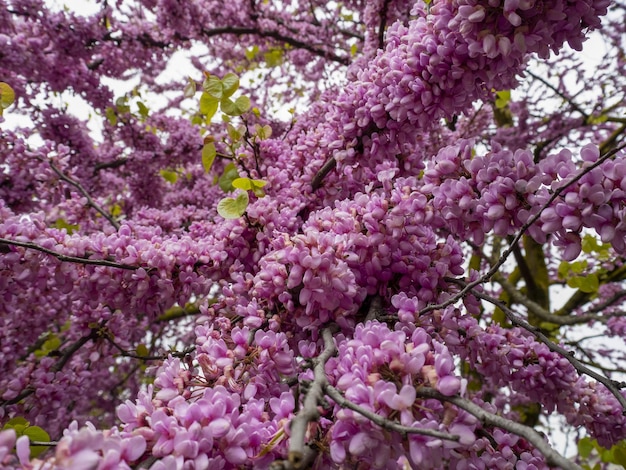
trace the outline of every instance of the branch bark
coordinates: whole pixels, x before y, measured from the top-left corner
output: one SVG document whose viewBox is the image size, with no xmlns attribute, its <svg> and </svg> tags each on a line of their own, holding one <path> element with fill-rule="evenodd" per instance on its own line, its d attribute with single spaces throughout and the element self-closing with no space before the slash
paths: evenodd
<svg viewBox="0 0 626 470">
<path fill-rule="evenodd" d="M 304 460 L 306 452 L 305 445 L 306 433 L 309 423 L 318 419 L 320 415 L 318 405 L 323 402 L 324 394 L 324 388 L 327 384 L 327 379 L 325 371 L 325 366 L 328 360 L 337 354 L 337 349 L 334 342 L 332 329 L 329 327 L 322 330 L 322 337 L 324 341 L 324 349 L 315 362 L 314 371 L 314 379 L 305 398 L 303 407 L 292 420 L 290 424 L 290 429 L 291 435 L 289 449 L 288 460 L 292 467 L 297 470 L 303 468 Z"/>
<path fill-rule="evenodd" d="M 609 159 L 626 146 L 625 144 L 601 156 L 596 162 L 580 171 L 580 173 L 573 177 L 566 183 L 558 188 L 536 214 L 529 219 L 520 229 L 511 242 L 508 248 L 502 254 L 496 263 L 484 274 L 477 279 L 469 283 L 458 293 L 452 296 L 447 300 L 439 304 L 433 304 L 429 305 L 420 311 L 418 315 L 420 316 L 433 311 L 443 309 L 453 304 L 462 298 L 477 286 L 484 283 L 493 277 L 499 270 L 513 252 L 514 248 L 519 242 L 522 237 L 533 224 L 540 218 L 543 211 L 547 208 L 570 186 L 580 180 L 583 176 Z"/>
<path fill-rule="evenodd" d="M 518 326 L 529 332 L 548 347 L 550 350 L 559 354 L 563 357 L 580 373 L 588 376 L 603 384 L 615 397 L 621 405 L 623 413 L 626 413 L 626 399 L 621 393 L 619 388 L 625 385 L 611 380 L 604 376 L 595 372 L 583 364 L 568 351 L 550 340 L 540 331 L 519 317 L 501 301 L 479 291 L 473 288 L 471 291 L 473 295 L 489 302 L 501 309 L 514 326 Z"/>
<path fill-rule="evenodd" d="M 51 162 L 48 162 L 50 166 L 60 179 L 75 187 L 88 201 L 88 205 L 94 209 L 99 213 L 117 230 L 119 230 L 120 226 L 118 222 L 114 220 L 112 216 L 101 208 L 91 197 L 81 184 L 66 175 Z"/>
<path fill-rule="evenodd" d="M 519 436 L 525 439 L 544 455 L 548 464 L 566 470 L 582 470 L 582 468 L 573 462 L 567 459 L 552 448 L 542 435 L 530 427 L 510 420 L 498 415 L 489 412 L 485 410 L 478 405 L 466 399 L 456 396 L 448 397 L 431 388 L 417 388 L 417 396 L 424 398 L 430 398 L 451 403 L 478 418 L 484 425 L 493 426 L 503 429 Z"/>
<path fill-rule="evenodd" d="M 127 270 L 137 270 L 141 266 L 127 265 L 107 260 L 97 260 L 72 256 L 68 256 L 46 248 L 31 242 L 21 242 L 4 238 L 0 238 L 0 245 L 10 245 L 38 251 L 45 253 L 54 257 L 63 262 L 68 262 L 86 265 L 102 266 Z"/>
<path fill-rule="evenodd" d="M 417 434 L 450 441 L 459 441 L 459 436 L 446 433 L 440 431 L 400 425 L 384 417 L 359 406 L 346 399 L 339 391 L 328 383 L 325 387 L 326 394 L 341 407 L 350 409 L 358 413 L 367 418 L 374 423 L 385 429 L 397 432 L 404 436 L 411 434 Z"/>
</svg>

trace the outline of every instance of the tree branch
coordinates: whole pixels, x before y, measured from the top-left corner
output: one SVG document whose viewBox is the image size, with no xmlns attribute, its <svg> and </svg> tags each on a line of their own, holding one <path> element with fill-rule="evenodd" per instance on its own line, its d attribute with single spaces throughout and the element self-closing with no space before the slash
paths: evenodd
<svg viewBox="0 0 626 470">
<path fill-rule="evenodd" d="M 319 49 L 310 44 L 288 36 L 283 35 L 277 31 L 262 31 L 253 27 L 241 27 L 227 26 L 227 27 L 207 29 L 202 29 L 202 33 L 207 37 L 212 37 L 227 34 L 232 34 L 237 36 L 250 35 L 275 39 L 280 42 L 287 44 L 296 48 L 307 50 L 313 54 L 341 64 L 346 66 L 351 64 L 351 60 L 347 57 L 341 57 L 332 52 Z"/>
<path fill-rule="evenodd" d="M 0 245 L 10 245 L 38 251 L 45 253 L 54 257 L 63 262 L 68 262 L 86 265 L 102 266 L 127 270 L 137 270 L 141 266 L 127 265 L 107 260 L 96 260 L 85 258 L 64 255 L 31 242 L 21 242 L 4 238 L 0 238 Z"/>
<path fill-rule="evenodd" d="M 309 423 L 316 420 L 320 415 L 318 409 L 318 405 L 323 402 L 324 394 L 324 388 L 327 384 L 327 379 L 325 371 L 325 366 L 328 360 L 337 354 L 337 349 L 334 342 L 332 329 L 330 327 L 323 329 L 322 334 L 324 342 L 324 349 L 315 361 L 314 372 L 314 379 L 305 398 L 303 407 L 293 419 L 290 424 L 290 430 L 291 434 L 288 458 L 289 463 L 297 470 L 303 467 L 303 461 L 305 454 L 305 444 L 306 432 Z"/>
<path fill-rule="evenodd" d="M 578 289 L 556 313 L 554 314 L 558 316 L 563 316 L 567 315 L 577 308 L 589 301 L 592 297 L 592 293 L 584 292 Z M 606 273 L 600 273 L 599 277 L 599 282 L 603 284 L 620 281 L 626 279 L 626 265 L 622 265 Z"/>
<path fill-rule="evenodd" d="M 532 313 L 543 321 L 559 325 L 572 325 L 586 323 L 592 321 L 606 322 L 608 318 L 620 316 L 624 316 L 624 313 L 609 316 L 605 315 L 598 315 L 594 314 L 570 316 L 565 316 L 557 314 L 553 314 L 548 311 L 535 302 L 534 302 L 521 293 L 497 272 L 492 279 L 498 283 L 514 302 L 522 305 L 528 309 L 528 312 Z"/>
<path fill-rule="evenodd" d="M 113 347 L 119 351 L 122 356 L 140 360 L 142 361 L 165 360 L 170 356 L 179 358 L 183 358 L 192 352 L 195 351 L 196 347 L 192 346 L 186 348 L 182 351 L 178 352 L 174 351 L 163 355 L 150 355 L 144 356 L 134 353 L 128 351 L 124 349 L 119 345 L 111 338 L 107 334 L 102 337 L 107 340 Z"/>
<path fill-rule="evenodd" d="M 64 181 L 78 189 L 83 196 L 87 199 L 88 205 L 94 209 L 99 213 L 117 230 L 119 230 L 120 226 L 118 222 L 114 220 L 112 216 L 101 208 L 91 197 L 87 191 L 83 187 L 80 183 L 74 180 L 66 175 L 51 162 L 48 162 L 53 171 L 57 174 L 60 179 Z"/>
<path fill-rule="evenodd" d="M 578 181 L 585 175 L 595 168 L 599 166 L 605 161 L 612 157 L 626 145 L 624 145 L 605 154 L 590 166 L 583 168 L 581 172 L 573 177 L 563 185 L 556 189 L 546 203 L 542 206 L 538 212 L 524 223 L 507 248 L 496 263 L 484 274 L 477 279 L 469 283 L 458 293 L 452 296 L 447 300 L 439 304 L 431 304 L 421 310 L 417 315 L 420 316 L 433 311 L 442 309 L 456 302 L 477 286 L 486 282 L 497 272 L 506 261 L 513 251 L 515 246 L 526 232 L 540 217 L 544 210 L 550 206 L 567 188 Z"/>
<path fill-rule="evenodd" d="M 490 303 L 500 308 L 511 322 L 514 326 L 518 326 L 529 332 L 536 338 L 547 346 L 550 350 L 559 354 L 567 360 L 580 374 L 584 374 L 603 384 L 615 397 L 621 405 L 624 414 L 626 414 L 626 399 L 620 392 L 619 388 L 626 385 L 613 381 L 602 375 L 597 373 L 584 365 L 569 352 L 549 339 L 540 331 L 519 317 L 501 301 L 479 291 L 475 289 L 470 289 L 473 295 Z"/>
<path fill-rule="evenodd" d="M 383 50 L 385 42 L 385 31 L 387 23 L 387 18 L 388 8 L 390 1 L 388 0 L 384 0 L 383 5 L 380 12 L 380 19 L 378 35 L 378 48 Z"/>
<path fill-rule="evenodd" d="M 510 420 L 496 414 L 490 413 L 471 401 L 457 396 L 448 397 L 431 388 L 424 387 L 417 389 L 417 396 L 425 398 L 430 398 L 451 403 L 478 418 L 484 425 L 493 426 L 506 430 L 525 439 L 544 455 L 548 465 L 560 468 L 566 470 L 583 470 L 580 466 L 562 456 L 552 448 L 542 435 L 530 427 Z"/>
<path fill-rule="evenodd" d="M 436 430 L 405 426 L 399 424 L 373 412 L 359 406 L 343 397 L 339 390 L 328 384 L 324 388 L 327 395 L 341 407 L 350 409 L 360 414 L 379 426 L 385 429 L 397 432 L 403 436 L 411 434 L 417 434 L 450 441 L 459 441 L 459 436 L 450 434 Z"/>
<path fill-rule="evenodd" d="M 104 169 L 115 168 L 121 167 L 122 166 L 126 164 L 129 160 L 128 158 L 121 158 L 108 162 L 96 164 L 93 171 L 94 175 L 95 174 Z"/>
<path fill-rule="evenodd" d="M 320 188 L 323 180 L 336 166 L 336 161 L 334 157 L 330 157 L 322 166 L 316 174 L 311 182 L 312 190 L 315 191 Z"/>
<path fill-rule="evenodd" d="M 55 373 L 60 372 L 73 355 L 76 352 L 90 340 L 94 340 L 98 337 L 99 327 L 92 329 L 89 334 L 82 337 L 62 352 L 60 357 L 52 368 Z M 12 399 L 6 400 L 0 403 L 2 407 L 15 404 L 26 398 L 34 393 L 36 389 L 30 388 L 26 388 L 17 396 Z"/>
<path fill-rule="evenodd" d="M 565 101 L 575 110 L 581 114 L 586 123 L 590 116 L 576 103 L 572 99 L 568 97 L 554 86 L 546 80 L 533 73 L 528 69 L 524 72 L 542 83 L 556 93 L 560 97 Z"/>
</svg>

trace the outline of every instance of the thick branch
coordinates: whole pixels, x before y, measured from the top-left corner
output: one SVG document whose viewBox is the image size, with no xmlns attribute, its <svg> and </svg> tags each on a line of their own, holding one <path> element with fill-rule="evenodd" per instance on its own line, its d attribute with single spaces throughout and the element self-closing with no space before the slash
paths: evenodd
<svg viewBox="0 0 626 470">
<path fill-rule="evenodd" d="M 485 425 L 501 428 L 525 439 L 544 455 L 548 464 L 565 470 L 583 470 L 580 466 L 562 456 L 552 448 L 542 435 L 530 427 L 510 420 L 498 415 L 489 412 L 485 410 L 478 405 L 466 399 L 456 396 L 451 397 L 445 396 L 433 389 L 424 387 L 417 389 L 417 396 L 425 398 L 430 398 L 451 403 L 476 417 Z"/>
<path fill-rule="evenodd" d="M 129 160 L 128 158 L 121 158 L 108 162 L 96 164 L 93 170 L 94 174 L 104 169 L 108 169 L 117 168 L 122 166 L 126 164 Z"/>
<path fill-rule="evenodd" d="M 388 9 L 390 1 L 389 0 L 385 0 L 381 9 L 380 14 L 380 19 L 378 35 L 378 48 L 383 50 L 385 42 L 385 33 L 387 22 L 387 17 Z"/>
<path fill-rule="evenodd" d="M 303 407 L 293 419 L 290 424 L 290 430 L 291 434 L 288 460 L 295 470 L 303 468 L 303 462 L 305 455 L 305 444 L 306 432 L 309 423 L 316 420 L 319 416 L 318 405 L 322 403 L 324 396 L 324 388 L 327 384 L 327 380 L 325 370 L 325 366 L 328 360 L 337 354 L 337 349 L 335 345 L 331 328 L 326 328 L 322 331 L 322 335 L 324 342 L 324 349 L 315 362 L 314 373 L 314 379 L 305 398 Z"/>
<path fill-rule="evenodd" d="M 565 316 L 557 314 L 553 314 L 548 311 L 535 302 L 529 299 L 507 281 L 497 272 L 494 276 L 494 281 L 498 282 L 513 301 L 526 307 L 528 311 L 543 321 L 559 325 L 572 325 L 586 323 L 593 321 L 606 322 L 607 319 L 617 316 L 623 316 L 623 314 L 608 315 L 598 315 L 594 314 L 570 316 Z"/>
</svg>

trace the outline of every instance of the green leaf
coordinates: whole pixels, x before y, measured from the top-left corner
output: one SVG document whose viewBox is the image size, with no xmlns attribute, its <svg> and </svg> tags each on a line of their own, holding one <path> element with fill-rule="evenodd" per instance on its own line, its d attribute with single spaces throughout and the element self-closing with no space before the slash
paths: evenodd
<svg viewBox="0 0 626 470">
<path fill-rule="evenodd" d="M 190 98 L 194 96 L 196 92 L 196 82 L 190 77 L 188 77 L 188 82 L 184 89 L 184 97 L 186 98 Z"/>
<path fill-rule="evenodd" d="M 257 180 L 243 177 L 245 178 L 236 178 L 232 183 L 233 187 L 247 191 L 252 190 L 255 195 L 260 198 L 265 196 L 265 192 L 261 189 L 268 184 L 267 182 L 262 180 Z"/>
<path fill-rule="evenodd" d="M 351 45 L 350 52 L 351 57 L 355 57 L 357 55 L 358 51 L 358 47 L 356 43 L 355 43 Z"/>
<path fill-rule="evenodd" d="M 145 357 L 149 356 L 149 351 L 145 344 L 139 344 L 136 349 L 136 355 L 143 357 Z"/>
<path fill-rule="evenodd" d="M 609 449 L 601 448 L 597 451 L 599 451 L 601 461 L 607 463 L 612 463 L 614 462 L 613 453 L 614 448 Z"/>
<path fill-rule="evenodd" d="M 128 104 L 128 97 L 124 96 L 117 98 L 115 102 L 117 110 L 117 112 L 121 114 L 125 114 L 130 112 L 130 107 Z"/>
<path fill-rule="evenodd" d="M 80 226 L 76 224 L 77 225 L 67 223 L 64 219 L 61 218 L 56 220 L 52 227 L 54 227 L 58 229 L 65 229 L 70 235 L 80 229 Z"/>
<path fill-rule="evenodd" d="M 245 177 L 241 177 L 234 180 L 233 179 L 232 185 L 234 188 L 243 190 L 245 191 L 250 190 L 253 188 L 252 183 L 250 178 Z"/>
<path fill-rule="evenodd" d="M 561 279 L 569 279 L 572 275 L 576 275 L 584 273 L 588 267 L 588 263 L 585 259 L 581 261 L 571 262 L 562 261 L 559 265 L 558 270 L 558 274 Z"/>
<path fill-rule="evenodd" d="M 255 133 L 258 138 L 262 140 L 264 140 L 270 138 L 272 134 L 272 130 L 271 126 L 267 125 L 261 126 L 257 124 L 256 126 L 255 124 Z"/>
<path fill-rule="evenodd" d="M 581 457 L 585 459 L 588 458 L 588 457 L 594 448 L 593 442 L 592 442 L 591 438 L 587 437 L 583 437 L 585 438 L 580 439 L 578 443 L 578 452 Z"/>
<path fill-rule="evenodd" d="M 137 104 L 140 116 L 145 120 L 148 116 L 149 112 L 149 108 L 145 106 L 146 105 L 142 102 L 140 100 Z"/>
<path fill-rule="evenodd" d="M 596 274 L 593 273 L 586 276 L 574 276 L 568 279 L 567 282 L 568 286 L 573 288 L 577 288 L 586 293 L 596 293 L 599 288 L 599 280 Z"/>
<path fill-rule="evenodd" d="M 220 100 L 223 96 L 223 86 L 222 82 L 218 77 L 214 76 L 208 76 L 203 83 L 203 87 L 204 91 L 213 97 Z"/>
<path fill-rule="evenodd" d="M 251 61 L 258 55 L 259 51 L 259 47 L 255 45 L 247 49 L 246 48 L 245 54 L 246 58 L 250 61 Z"/>
<path fill-rule="evenodd" d="M 240 178 L 236 166 L 232 163 L 230 163 L 225 167 L 224 172 L 220 178 L 219 177 L 218 183 L 221 189 L 225 192 L 230 192 L 234 190 L 232 183 L 235 179 Z"/>
<path fill-rule="evenodd" d="M 17 416 L 7 421 L 3 427 L 3 429 L 14 429 L 18 432 L 18 426 L 22 430 L 30 424 L 26 419 L 20 416 Z"/>
<path fill-rule="evenodd" d="M 614 450 L 613 454 L 614 458 L 614 463 L 618 464 L 625 468 L 626 468 L 626 448 L 624 444 L 624 441 L 622 441 L 615 446 L 614 445 Z"/>
<path fill-rule="evenodd" d="M 4 82 L 0 82 L 0 116 L 2 116 L 4 110 L 11 106 L 15 100 L 15 93 L 11 86 Z"/>
<path fill-rule="evenodd" d="M 226 219 L 233 219 L 241 217 L 244 214 L 249 202 L 249 198 L 247 192 L 241 192 L 236 198 L 232 198 L 228 197 L 223 199 L 218 203 L 217 210 L 219 215 Z"/>
<path fill-rule="evenodd" d="M 592 253 L 596 254 L 598 259 L 604 260 L 608 259 L 610 255 L 610 249 L 611 245 L 608 243 L 600 243 L 598 239 L 594 236 L 590 234 L 585 234 L 582 239 L 582 251 L 588 254 Z"/>
<path fill-rule="evenodd" d="M 267 181 L 261 180 L 252 179 L 245 177 L 240 177 L 233 180 L 232 185 L 233 187 L 247 191 L 248 190 L 253 190 L 256 188 L 261 188 L 267 185 Z"/>
<path fill-rule="evenodd" d="M 251 108 L 251 104 L 250 99 L 246 96 L 241 96 L 235 100 L 235 105 L 240 115 L 246 112 Z"/>
<path fill-rule="evenodd" d="M 219 100 L 205 92 L 201 94 L 200 103 L 200 112 L 206 116 L 206 120 L 210 121 L 217 111 L 219 103 Z"/>
<path fill-rule="evenodd" d="M 232 124 L 228 123 L 227 124 L 227 131 L 228 135 L 232 142 L 236 142 L 240 140 L 245 130 L 246 129 L 242 126 L 236 128 Z"/>
<path fill-rule="evenodd" d="M 599 115 L 595 115 L 589 116 L 586 120 L 586 124 L 591 125 L 597 124 L 601 124 L 607 121 L 609 117 L 605 114 L 601 114 Z"/>
<path fill-rule="evenodd" d="M 58 350 L 62 343 L 60 338 L 57 335 L 48 333 L 45 341 L 38 350 L 34 351 L 34 355 L 39 358 L 47 356 L 52 352 Z"/>
<path fill-rule="evenodd" d="M 111 126 L 115 126 L 116 125 L 118 120 L 117 115 L 115 109 L 111 107 L 107 107 L 105 113 L 105 115 Z"/>
<path fill-rule="evenodd" d="M 510 102 L 511 96 L 511 91 L 509 90 L 502 90 L 504 91 L 500 91 L 496 92 L 496 96 L 495 105 L 497 109 L 503 109 L 507 107 L 509 102 Z"/>
<path fill-rule="evenodd" d="M 178 173 L 172 170 L 163 169 L 159 171 L 160 175 L 168 182 L 172 184 L 176 183 L 178 179 Z"/>
<path fill-rule="evenodd" d="M 224 76 L 222 80 L 223 92 L 222 96 L 225 98 L 230 97 L 239 87 L 239 77 L 235 74 L 229 73 Z"/>
<path fill-rule="evenodd" d="M 205 171 L 207 173 L 210 171 L 215 159 L 216 155 L 216 150 L 215 146 L 213 142 L 209 142 L 203 146 L 202 153 L 202 164 Z"/>
<path fill-rule="evenodd" d="M 113 217 L 117 217 L 123 214 L 123 210 L 120 204 L 114 204 L 111 209 L 111 214 Z"/>
<path fill-rule="evenodd" d="M 222 112 L 230 116 L 239 116 L 243 114 L 249 110 L 251 106 L 250 100 L 245 96 L 239 96 L 234 102 L 228 98 L 223 99 L 220 104 Z"/>
<path fill-rule="evenodd" d="M 268 51 L 264 53 L 264 59 L 268 67 L 275 67 L 281 64 L 283 60 L 283 50 L 279 48 L 273 48 Z"/>
<path fill-rule="evenodd" d="M 593 273 L 583 278 L 584 282 L 581 288 L 582 291 L 588 293 L 595 293 L 598 291 L 600 283 L 597 274 Z"/>
<path fill-rule="evenodd" d="M 23 434 L 27 436 L 31 441 L 42 442 L 50 442 L 50 436 L 45 430 L 38 426 L 30 426 L 25 429 Z M 31 456 L 36 457 L 48 449 L 44 446 L 31 446 Z"/>
</svg>

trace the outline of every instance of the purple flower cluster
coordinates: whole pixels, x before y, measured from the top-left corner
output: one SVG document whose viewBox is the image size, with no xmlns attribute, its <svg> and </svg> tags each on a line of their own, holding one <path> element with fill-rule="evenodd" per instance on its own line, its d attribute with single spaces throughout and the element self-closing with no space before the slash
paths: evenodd
<svg viewBox="0 0 626 470">
<path fill-rule="evenodd" d="M 451 310 L 442 317 L 442 324 L 446 329 L 445 340 L 452 353 L 459 354 L 480 375 L 485 387 L 492 390 L 499 390 L 504 386 L 523 398 L 522 403 L 540 403 L 547 414 L 557 412 L 564 415 L 572 426 L 584 426 L 591 435 L 599 440 L 600 444 L 609 448 L 626 437 L 626 419 L 623 415 L 620 404 L 603 385 L 582 378 L 566 358 L 551 350 L 528 333 L 518 328 L 505 329 L 495 324 L 483 329 L 476 319 L 468 315 L 459 317 L 457 310 Z M 505 401 L 512 401 L 509 396 Z"/>
<path fill-rule="evenodd" d="M 559 1 L 544 2 L 541 6 L 543 14 L 538 14 L 535 2 L 505 2 L 504 9 L 500 2 L 463 1 L 430 4 L 428 15 L 421 4 L 415 4 L 412 12 L 417 18 L 405 25 L 396 21 L 386 32 L 386 45 L 366 67 L 355 72 L 355 79 L 329 107 L 328 120 L 316 128 L 315 132 L 324 136 L 319 143 L 343 166 L 349 168 L 356 160 L 360 165 L 373 168 L 384 158 L 392 160 L 398 155 L 406 154 L 405 147 L 415 141 L 415 128 L 425 131 L 438 123 L 441 118 L 451 118 L 454 113 L 466 110 L 476 98 L 486 98 L 494 90 L 510 89 L 516 82 L 515 78 L 528 54 L 534 51 L 545 57 L 550 49 L 557 50 L 567 41 L 577 48 L 583 36 L 581 27 L 599 27 L 598 16 L 607 12 L 608 0 L 570 4 Z M 373 153 L 366 149 L 357 153 L 360 139 L 374 133 L 384 134 L 392 144 Z M 369 175 L 351 170 L 356 178 L 365 184 Z"/>
<path fill-rule="evenodd" d="M 552 154 L 535 165 L 530 151 L 510 152 L 495 144 L 492 152 L 486 155 L 470 158 L 471 142 L 462 142 L 456 145 L 442 149 L 433 163 L 429 164 L 424 174 L 424 185 L 420 190 L 432 197 L 432 203 L 436 211 L 435 223 L 460 236 L 469 236 L 478 244 L 483 243 L 486 234 L 491 232 L 502 237 L 513 234 L 526 222 L 541 210 L 540 218 L 528 231 L 538 242 L 545 243 L 552 234 L 554 245 L 562 248 L 564 260 L 574 260 L 582 250 L 580 234 L 583 228 L 595 229 L 603 243 L 610 243 L 617 252 L 625 250 L 626 228 L 624 221 L 626 178 L 626 165 L 620 161 L 607 161 L 590 171 L 584 170 L 599 159 L 599 149 L 591 144 L 581 148 L 582 165 L 577 165 L 574 155 L 568 150 Z M 556 190 L 563 191 L 548 207 L 544 208 Z M 581 172 L 586 172 L 580 179 L 573 181 Z"/>
<path fill-rule="evenodd" d="M 388 285 L 393 281 L 400 290 L 418 296 L 422 307 L 432 301 L 436 301 L 446 285 L 444 277 L 463 273 L 461 265 L 463 258 L 459 245 L 451 238 L 440 242 L 429 225 L 432 215 L 426 196 L 412 189 L 418 184 L 414 179 L 397 179 L 393 185 L 389 179 L 382 179 L 386 189 L 366 194 L 360 193 L 352 200 L 337 202 L 335 209 L 323 209 L 312 214 L 303 226 L 303 233 L 290 237 L 286 235 L 274 238 L 273 247 L 260 261 L 260 270 L 254 278 L 253 297 L 271 300 L 271 307 L 281 305 L 289 312 L 295 314 L 295 320 L 299 327 L 315 327 L 332 320 L 342 322 L 346 316 L 353 316 L 366 295 L 391 295 Z"/>
<path fill-rule="evenodd" d="M 318 422 L 308 423 L 303 444 L 320 451 L 316 462 L 336 467 L 409 468 L 548 468 L 539 452 L 523 439 L 490 426 L 445 400 L 419 399 L 420 389 L 434 389 L 448 399 L 458 395 L 495 414 L 513 418 L 512 405 L 532 401 L 561 414 L 608 445 L 625 437 L 625 422 L 616 400 L 602 387 L 582 380 L 567 360 L 520 329 L 485 326 L 474 317 L 483 307 L 470 295 L 456 303 L 467 315 L 452 307 L 418 316 L 425 306 L 447 300 L 460 289 L 447 278 L 465 275 L 464 238 L 482 245 L 489 235 L 508 237 L 543 210 L 528 232 L 539 242 L 555 241 L 569 261 L 579 255 L 581 230 L 593 229 L 619 253 L 626 249 L 624 154 L 593 169 L 565 189 L 563 185 L 599 159 L 599 149 L 585 145 L 577 156 L 565 150 L 536 162 L 529 150 L 509 150 L 495 143 L 486 155 L 473 155 L 473 142 L 462 139 L 442 149 L 446 134 L 435 132 L 444 117 L 450 124 L 477 99 L 492 100 L 494 91 L 511 88 L 529 55 L 557 52 L 565 42 L 578 49 L 586 29 L 597 28 L 610 0 L 460 0 L 423 2 L 347 0 L 336 12 L 325 1 L 293 2 L 192 2 L 144 0 L 115 11 L 105 4 L 97 15 L 85 17 L 50 10 L 42 0 L 0 0 L 0 38 L 3 72 L 18 93 L 20 106 L 64 89 L 83 96 L 103 124 L 100 140 L 93 138 L 86 123 L 51 103 L 33 110 L 33 120 L 45 142 L 37 149 L 30 148 L 31 131 L 3 132 L 0 156 L 0 237 L 36 246 L 0 245 L 0 420 L 23 416 L 48 430 L 60 443 L 40 459 L 30 459 L 28 439 L 9 430 L 0 432 L 0 466 L 40 468 L 216 468 L 268 468 L 273 461 L 287 459 L 294 415 L 305 406 L 304 397 L 323 348 L 318 332 L 335 323 L 338 354 L 324 364 L 326 379 L 350 401 L 397 424 L 458 434 L 458 442 L 384 430 L 359 414 L 325 398 L 317 401 Z M 272 127 L 286 132 L 278 138 L 258 140 L 250 134 L 253 124 L 268 119 L 257 109 L 241 118 L 248 131 L 240 148 L 222 152 L 226 131 L 208 123 L 203 130 L 170 112 L 183 98 L 173 98 L 163 110 L 135 110 L 145 88 L 168 98 L 177 85 L 156 80 L 174 49 L 202 41 L 219 63 L 211 73 L 223 76 L 228 66 L 261 73 L 241 90 L 262 110 L 276 87 L 284 89 L 285 101 L 296 100 L 300 86 L 279 72 L 296 70 L 314 105 L 294 123 Z M 222 169 L 232 160 L 243 175 L 267 181 L 266 197 L 252 197 L 244 218 L 225 221 L 216 215 Z M 154 383 L 141 391 L 137 365 L 151 360 L 138 351 L 160 354 L 174 337 L 194 351 L 156 363 Z M 102 77 L 141 77 L 141 85 L 117 102 Z M 362 57 L 349 67 L 347 84 L 338 92 L 331 70 L 351 60 L 346 44 L 362 46 Z M 220 153 L 209 174 L 198 165 L 204 134 L 219 143 Z M 164 322 L 164 312 L 195 302 L 200 316 Z M 98 414 L 98 427 L 106 427 L 115 406 L 121 427 L 102 432 L 83 422 Z M 458 365 L 466 362 L 483 388 L 470 392 Z M 334 169 L 320 183 L 318 170 L 323 163 Z M 177 181 L 166 181 L 160 171 L 175 172 Z M 332 86 L 320 101 L 317 94 L 326 83 Z M 194 57 L 194 64 L 205 71 L 204 58 Z M 545 209 L 548 200 L 559 190 L 563 192 Z M 607 327 L 621 335 L 618 321 Z"/>
<path fill-rule="evenodd" d="M 368 410 L 397 421 L 404 425 L 428 429 L 447 430 L 462 436 L 460 443 L 448 442 L 421 437 L 408 437 L 411 465 L 432 468 L 451 456 L 452 449 L 470 446 L 475 442 L 474 430 L 477 422 L 471 415 L 460 412 L 444 426 L 440 409 L 433 410 L 421 401 L 416 401 L 416 388 L 425 386 L 435 388 L 445 395 L 453 395 L 463 391 L 462 381 L 455 373 L 453 358 L 445 346 L 432 340 L 431 336 L 423 329 L 417 327 L 410 335 L 402 331 L 392 331 L 385 325 L 374 321 L 357 325 L 351 338 L 337 337 L 338 357 L 330 360 L 325 367 L 330 381 L 352 402 Z M 385 432 L 357 413 L 335 405 L 333 413 L 337 419 L 331 429 L 331 456 L 336 465 L 361 460 L 370 462 L 373 468 L 388 468 L 389 463 L 406 454 L 402 437 L 398 434 Z"/>
</svg>

